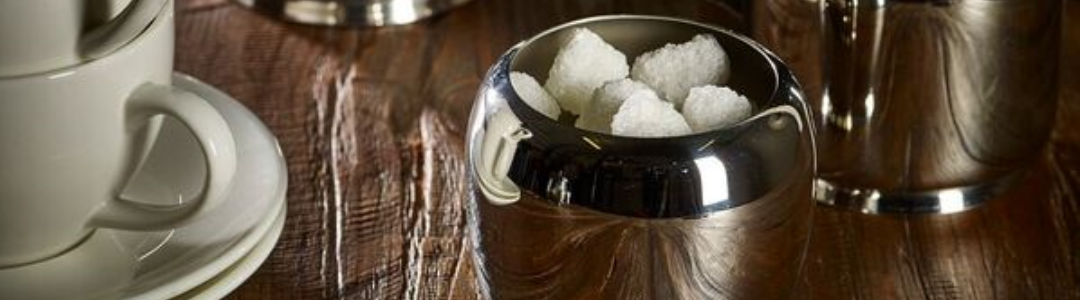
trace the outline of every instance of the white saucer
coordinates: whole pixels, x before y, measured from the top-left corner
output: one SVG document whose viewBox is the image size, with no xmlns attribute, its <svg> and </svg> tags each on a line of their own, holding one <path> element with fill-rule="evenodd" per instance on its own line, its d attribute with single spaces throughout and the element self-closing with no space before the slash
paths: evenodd
<svg viewBox="0 0 1080 300">
<path fill-rule="evenodd" d="M 260 240 L 249 253 L 227 269 L 205 283 L 172 299 L 174 300 L 213 300 L 222 299 L 253 275 L 262 264 L 270 255 L 284 228 L 285 210 L 282 210 L 278 217 L 273 220 L 273 224 L 267 235 Z"/>
<path fill-rule="evenodd" d="M 0 269 L 0 299 L 169 299 L 194 288 L 217 276 L 253 250 L 260 241 L 276 234 L 271 234 L 277 216 L 285 212 L 286 170 L 284 159 L 274 137 L 255 115 L 227 95 L 189 76 L 174 73 L 173 80 L 176 87 L 198 94 L 219 110 L 231 127 L 239 155 L 236 176 L 228 200 L 208 215 L 178 229 L 164 232 L 135 232 L 99 229 L 77 248 L 50 260 L 16 268 Z M 136 177 L 124 192 L 126 198 L 155 203 L 172 203 L 179 199 L 185 199 L 199 192 L 205 169 L 197 144 L 185 127 L 170 119 L 165 119 L 151 154 Z"/>
</svg>

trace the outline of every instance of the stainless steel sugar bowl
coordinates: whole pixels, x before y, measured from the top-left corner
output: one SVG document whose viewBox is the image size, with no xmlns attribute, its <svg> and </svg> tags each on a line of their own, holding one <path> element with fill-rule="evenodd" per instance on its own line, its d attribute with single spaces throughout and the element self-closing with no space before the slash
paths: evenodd
<svg viewBox="0 0 1080 300">
<path fill-rule="evenodd" d="M 481 292 L 489 299 L 770 299 L 789 297 L 801 272 L 810 234 L 815 156 L 809 112 L 794 76 L 780 60 L 752 40 L 718 27 L 666 17 L 621 15 L 593 17 L 557 26 L 511 48 L 490 69 L 477 95 L 466 137 L 470 188 L 467 219 Z M 590 29 L 631 58 L 669 43 L 682 43 L 701 33 L 713 35 L 726 50 L 733 73 L 727 85 L 749 97 L 754 107 L 752 117 L 729 128 L 685 136 L 665 138 L 629 138 L 576 129 L 571 119 L 553 120 L 530 107 L 517 95 L 508 78 L 511 71 L 523 71 L 543 82 L 559 47 L 581 26 Z"/>
</svg>

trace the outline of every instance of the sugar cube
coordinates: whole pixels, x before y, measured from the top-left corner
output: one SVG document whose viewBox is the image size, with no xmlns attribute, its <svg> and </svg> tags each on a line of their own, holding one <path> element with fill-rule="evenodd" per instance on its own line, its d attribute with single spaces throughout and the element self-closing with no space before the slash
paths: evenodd
<svg viewBox="0 0 1080 300">
<path fill-rule="evenodd" d="M 551 97 L 535 79 L 527 74 L 520 72 L 511 72 L 510 77 L 511 83 L 515 91 L 530 107 L 557 121 L 561 113 L 561 109 L 555 99 Z"/>
<path fill-rule="evenodd" d="M 674 107 L 672 103 L 661 100 L 657 94 L 650 90 L 642 90 L 634 93 L 625 101 L 614 116 L 611 126 L 613 135 L 637 137 L 666 137 L 690 134 L 691 130 L 684 118 Z"/>
<path fill-rule="evenodd" d="M 668 44 L 661 48 L 641 55 L 635 59 L 632 70 L 632 78 L 648 85 L 653 88 L 663 97 L 681 107 L 691 88 L 711 84 L 725 84 L 730 74 L 728 57 L 726 53 L 714 37 L 707 34 L 700 34 L 684 44 Z"/>
<path fill-rule="evenodd" d="M 625 78 L 607 82 L 599 88 L 595 90 L 592 99 L 577 120 L 575 126 L 582 129 L 598 132 L 607 133 L 611 133 L 611 126 L 612 118 L 618 111 L 623 102 L 635 92 L 644 90 L 651 91 L 648 85 Z"/>
<path fill-rule="evenodd" d="M 720 129 L 733 125 L 749 117 L 752 109 L 752 105 L 747 98 L 728 88 L 709 85 L 690 89 L 689 94 L 683 107 L 683 115 L 691 128 L 696 133 Z"/>
<path fill-rule="evenodd" d="M 599 36 L 587 29 L 582 28 L 575 30 L 571 39 L 559 50 L 549 71 L 549 76 L 545 84 L 545 89 L 558 101 L 562 108 L 576 115 L 580 115 L 586 106 L 596 88 L 600 87 L 605 82 L 626 77 L 630 74 L 626 56 L 607 43 Z"/>
</svg>

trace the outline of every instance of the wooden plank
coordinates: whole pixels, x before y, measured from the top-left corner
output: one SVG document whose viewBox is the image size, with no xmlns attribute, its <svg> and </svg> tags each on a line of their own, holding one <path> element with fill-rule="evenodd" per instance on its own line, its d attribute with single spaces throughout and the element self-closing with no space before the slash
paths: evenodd
<svg viewBox="0 0 1080 300">
<path fill-rule="evenodd" d="M 464 165 L 463 131 L 478 83 L 490 64 L 514 43 L 554 25 L 590 15 L 620 13 L 673 15 L 723 25 L 739 30 L 758 29 L 757 38 L 774 48 L 795 70 L 808 90 L 821 89 L 811 47 L 814 25 L 801 26 L 785 21 L 806 17 L 806 6 L 817 5 L 811 0 L 792 8 L 771 3 L 746 7 L 774 12 L 774 19 L 749 20 L 718 1 L 572 0 L 537 1 L 477 0 L 451 12 L 414 25 L 374 29 L 340 29 L 284 23 L 224 0 L 186 0 L 178 3 L 176 69 L 206 81 L 234 96 L 258 114 L 278 137 L 289 162 L 289 214 L 284 235 L 267 263 L 229 299 L 476 299 L 469 245 L 463 233 Z M 950 216 L 918 217 L 882 217 L 858 215 L 825 208 L 816 209 L 815 230 L 798 299 L 1080 299 L 1080 210 L 1076 194 L 1080 186 L 1080 133 L 1070 121 L 1080 116 L 1080 88 L 1076 84 L 1080 61 L 1080 24 L 1072 20 L 1080 14 L 1080 1 L 1067 1 L 1062 99 L 1054 145 L 1024 181 L 1007 195 L 976 211 Z"/>
</svg>

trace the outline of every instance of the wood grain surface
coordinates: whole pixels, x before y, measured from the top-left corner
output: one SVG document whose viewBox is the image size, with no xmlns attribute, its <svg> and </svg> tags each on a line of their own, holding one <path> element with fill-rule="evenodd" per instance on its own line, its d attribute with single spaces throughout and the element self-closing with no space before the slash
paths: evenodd
<svg viewBox="0 0 1080 300">
<path fill-rule="evenodd" d="M 752 20 L 718 1 L 584 0 L 476 0 L 453 11 L 415 25 L 374 29 L 341 29 L 284 23 L 224 0 L 189 0 L 178 2 L 176 68 L 228 92 L 257 114 L 276 134 L 285 153 L 289 172 L 288 213 L 285 232 L 270 258 L 252 278 L 228 297 L 232 299 L 477 299 L 469 248 L 464 231 L 463 130 L 480 78 L 498 56 L 516 42 L 564 21 L 597 14 L 628 13 L 670 15 L 713 23 L 743 31 L 754 29 L 760 39 L 783 43 L 774 47 L 794 68 L 810 93 L 821 90 L 812 53 L 798 47 L 817 29 L 784 21 L 783 14 L 805 14 L 799 7 L 752 7 L 775 10 L 777 21 Z M 1080 116 L 1080 21 L 1080 1 L 1067 0 L 1062 57 L 1062 95 L 1052 144 L 1019 184 L 1005 195 L 974 211 L 946 216 L 865 216 L 818 206 L 805 273 L 794 296 L 801 299 L 1080 299 L 1080 142 L 1080 129 L 1073 125 Z"/>
</svg>

